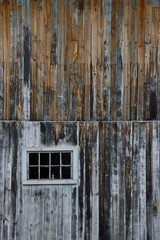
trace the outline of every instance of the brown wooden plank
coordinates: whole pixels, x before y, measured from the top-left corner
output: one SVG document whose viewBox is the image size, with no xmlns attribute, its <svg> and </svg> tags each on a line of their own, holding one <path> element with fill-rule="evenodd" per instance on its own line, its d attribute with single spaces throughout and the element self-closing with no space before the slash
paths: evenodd
<svg viewBox="0 0 160 240">
<path fill-rule="evenodd" d="M 17 68 L 17 56 L 16 52 L 17 44 L 16 33 L 17 35 L 16 22 L 16 7 L 17 1 L 15 0 L 11 2 L 10 9 L 10 17 L 11 15 L 10 22 L 10 48 L 11 46 L 10 55 L 11 55 L 10 58 L 11 58 L 10 63 L 10 119 L 16 119 L 16 109 L 18 104 L 17 103 L 17 78 L 16 73 L 18 69 Z"/>
<path fill-rule="evenodd" d="M 116 34 L 117 28 L 117 18 L 118 4 L 118 0 L 114 0 L 112 3 L 112 15 L 111 22 L 112 26 L 111 31 L 111 68 L 111 80 L 110 91 L 111 96 L 110 111 L 110 116 L 112 121 L 116 120 L 117 116 L 117 108 L 116 110 L 117 104 L 117 98 L 116 94 L 117 90 L 117 56 L 117 45 L 116 47 L 117 39 L 117 32 Z"/>
<path fill-rule="evenodd" d="M 137 100 L 138 100 L 137 96 L 138 80 L 138 73 L 137 75 L 138 67 L 137 62 L 137 58 L 138 34 L 138 22 L 137 5 L 137 1 L 135 0 L 136 1 L 131 1 L 131 40 L 130 38 L 131 44 L 131 59 L 130 57 L 131 65 L 130 74 L 132 75 L 130 76 L 131 82 L 131 115 L 131 120 L 136 120 L 137 118 L 137 110 L 138 104 Z"/>
<path fill-rule="evenodd" d="M 96 100 L 97 92 L 97 56 L 98 44 L 97 33 L 98 29 L 97 24 L 97 2 L 98 1 L 94 0 L 91 3 L 91 32 L 92 30 L 91 37 L 91 42 L 92 46 L 91 55 L 91 66 L 92 66 L 90 70 L 92 75 L 90 78 L 91 78 L 91 82 L 90 83 L 91 87 L 90 92 L 90 110 L 92 114 L 90 117 L 91 120 L 96 120 L 97 118 L 97 104 Z"/>
<path fill-rule="evenodd" d="M 70 102 L 72 98 L 71 99 L 70 84 L 70 73 L 71 55 L 71 23 L 72 19 L 71 10 L 71 2 L 69 1 L 70 2 L 66 2 L 65 7 L 65 42 L 64 41 L 65 47 L 65 57 L 64 61 L 65 67 L 65 88 L 66 88 L 64 100 L 65 109 L 65 113 L 64 118 L 65 120 L 70 119 Z"/>
<path fill-rule="evenodd" d="M 31 58 L 30 62 L 31 66 L 30 71 L 31 69 L 31 87 L 32 91 L 31 98 L 31 118 L 32 120 L 36 120 L 36 112 L 37 94 L 37 75 L 36 70 L 37 70 L 36 66 L 37 62 L 37 2 L 36 2 L 33 0 L 31 0 L 30 5 L 30 22 L 31 40 Z"/>
<path fill-rule="evenodd" d="M 84 27 L 84 55 L 85 73 L 84 78 L 85 86 L 84 107 L 84 119 L 86 120 L 90 120 L 90 112 L 92 111 L 90 108 L 90 76 L 91 52 L 91 15 L 90 17 L 91 11 L 91 1 L 89 0 L 86 3 L 85 7 L 84 22 L 85 22 Z"/>
<path fill-rule="evenodd" d="M 58 79 L 57 83 L 58 105 L 58 119 L 61 120 L 63 119 L 64 113 L 64 107 L 63 103 L 64 91 L 63 93 L 64 85 L 64 32 L 65 34 L 64 27 L 64 15 L 65 3 L 63 0 L 59 0 L 61 1 L 58 1 Z"/>
<path fill-rule="evenodd" d="M 152 5 L 150 4 L 145 4 L 145 61 L 144 80 L 144 102 L 145 106 L 144 115 L 144 119 L 148 120 L 149 118 L 150 120 L 150 77 L 151 59 L 151 39 L 152 33 L 151 33 L 152 9 Z"/>
<path fill-rule="evenodd" d="M 9 65 L 10 53 L 10 23 L 9 25 L 10 19 L 10 12 L 9 1 L 4 1 L 3 4 L 3 25 L 4 33 L 3 37 L 4 43 L 3 45 L 4 49 L 4 118 L 5 120 L 9 119 L 9 114 L 10 110 L 9 110 L 10 92 L 10 69 Z"/>
<path fill-rule="evenodd" d="M 129 0 L 125 0 L 124 5 L 124 99 L 124 118 L 125 120 L 129 120 L 130 118 L 130 81 L 130 25 L 131 11 L 130 6 L 131 8 L 131 3 Z"/>
<path fill-rule="evenodd" d="M 50 105 L 51 91 L 51 85 L 50 81 L 51 77 L 50 67 L 51 47 L 51 10 L 51 0 L 49 0 L 44 2 L 44 47 L 43 45 L 44 49 L 44 119 L 49 120 Z"/>
<path fill-rule="evenodd" d="M 143 115 L 144 99 L 144 93 L 143 95 L 144 89 L 144 10 L 145 12 L 144 0 L 140 0 L 138 3 L 138 26 L 139 24 L 138 33 L 138 60 L 137 58 L 138 64 L 138 73 L 137 71 L 138 77 L 138 119 L 141 120 L 143 119 Z"/>
<path fill-rule="evenodd" d="M 104 53 L 103 49 L 104 49 L 103 35 L 104 29 L 104 20 L 102 0 L 99 0 L 98 3 L 97 15 L 98 21 L 97 26 L 98 24 L 97 35 L 97 59 L 98 63 L 97 70 L 97 97 L 96 95 L 97 101 L 97 119 L 100 120 L 104 119 L 104 115 L 103 110 L 104 106 L 103 99 L 103 86 L 104 64 L 103 66 Z"/>
<path fill-rule="evenodd" d="M 0 38 L 0 80 L 1 78 L 0 83 L 0 119 L 3 119 L 4 112 L 3 114 L 4 108 L 4 94 L 3 90 L 4 84 L 4 78 L 3 73 L 4 69 L 3 62 L 4 61 L 3 56 L 4 58 L 3 54 L 4 50 L 3 45 L 3 31 L 4 33 L 3 28 L 3 5 L 0 1 L 0 27 L 1 31 Z"/>
<path fill-rule="evenodd" d="M 44 80 L 42 72 L 44 57 L 43 40 L 44 42 L 44 20 L 43 15 L 44 13 L 43 4 L 41 0 L 39 0 L 37 3 L 37 86 L 38 90 L 37 99 L 37 110 L 36 119 L 39 120 L 43 119 L 43 84 Z"/>
<path fill-rule="evenodd" d="M 158 84 L 157 86 L 158 75 L 157 62 L 158 44 L 158 38 L 159 20 L 159 8 L 155 7 L 153 7 L 152 10 L 152 36 L 151 40 L 152 44 L 151 59 L 151 80 L 150 97 L 150 119 L 153 120 L 157 118 L 157 92 Z"/>
</svg>

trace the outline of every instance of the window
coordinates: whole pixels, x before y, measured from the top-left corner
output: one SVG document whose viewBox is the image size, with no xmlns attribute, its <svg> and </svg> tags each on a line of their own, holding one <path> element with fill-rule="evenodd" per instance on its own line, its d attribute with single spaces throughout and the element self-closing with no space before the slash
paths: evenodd
<svg viewBox="0 0 160 240">
<path fill-rule="evenodd" d="M 29 152 L 28 155 L 29 160 L 28 179 L 54 179 L 71 179 L 73 178 L 72 163 L 72 152 L 49 152 L 51 153 L 45 152 Z"/>
<path fill-rule="evenodd" d="M 64 146 L 63 149 L 57 149 L 53 150 L 49 149 L 26 149 L 25 160 L 23 164 L 23 183 L 24 185 L 41 184 L 77 184 L 77 177 L 78 173 L 77 164 L 77 152 L 78 154 L 77 147 L 66 148 Z"/>
</svg>

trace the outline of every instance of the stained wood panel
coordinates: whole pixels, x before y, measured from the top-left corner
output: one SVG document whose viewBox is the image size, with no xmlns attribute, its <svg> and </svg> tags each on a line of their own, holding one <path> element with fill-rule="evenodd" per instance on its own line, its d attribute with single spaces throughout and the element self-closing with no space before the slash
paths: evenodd
<svg viewBox="0 0 160 240">
<path fill-rule="evenodd" d="M 93 120 L 159 120 L 159 52 L 159 6 L 158 1 L 123 1 L 119 0 L 113 1 L 105 0 L 94 1 L 87 0 L 57 1 L 41 0 L 7 1 L 1 0 L 1 8 L 0 23 L 3 30 L 0 38 L 1 50 L 0 63 L 1 107 L 0 118 L 8 120 L 50 120 L 57 121 L 70 120 L 74 121 Z"/>
</svg>

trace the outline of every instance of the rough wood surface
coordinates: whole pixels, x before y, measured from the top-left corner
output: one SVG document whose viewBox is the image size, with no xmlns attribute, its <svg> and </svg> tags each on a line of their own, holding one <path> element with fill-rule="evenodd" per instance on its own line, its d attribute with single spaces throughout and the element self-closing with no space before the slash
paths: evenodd
<svg viewBox="0 0 160 240">
<path fill-rule="evenodd" d="M 160 106 L 159 61 L 160 57 L 159 44 L 159 1 L 147 0 L 136 1 L 108 0 L 73 0 L 69 1 L 33 0 L 14 1 L 0 0 L 0 24 L 2 31 L 0 38 L 0 104 L 1 108 L 0 119 L 25 120 L 44 120 L 61 121 L 70 120 L 74 121 L 95 120 L 160 120 L 159 112 Z"/>
<path fill-rule="evenodd" d="M 126 240 L 135 239 L 139 240 L 144 239 L 150 239 L 159 240 L 160 202 L 159 172 L 160 150 L 160 122 L 120 122 L 108 123 L 72 122 L 68 123 L 64 122 L 0 122 L 0 149 L 1 153 L 0 170 L 0 238 L 4 240 L 53 239 L 70 239 L 74 240 L 87 239 L 95 240 L 116 239 L 122 239 Z M 70 146 L 79 146 L 78 159 L 78 185 L 23 185 L 22 178 L 22 171 L 25 154 L 25 148 L 31 148 L 33 149 L 47 147 L 54 149 L 57 146 L 63 146 L 63 144 Z"/>
</svg>

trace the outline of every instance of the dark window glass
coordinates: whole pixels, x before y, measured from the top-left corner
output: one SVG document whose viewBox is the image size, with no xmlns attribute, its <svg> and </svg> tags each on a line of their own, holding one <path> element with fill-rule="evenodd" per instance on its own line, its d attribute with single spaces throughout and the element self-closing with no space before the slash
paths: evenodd
<svg viewBox="0 0 160 240">
<path fill-rule="evenodd" d="M 71 168 L 69 167 L 62 167 L 62 179 L 70 179 L 71 177 Z"/>
<path fill-rule="evenodd" d="M 40 153 L 40 165 L 49 165 L 49 153 Z"/>
<path fill-rule="evenodd" d="M 71 153 L 62 153 L 62 164 L 65 165 L 70 165 L 71 163 Z"/>
<path fill-rule="evenodd" d="M 49 167 L 40 167 L 40 179 L 49 179 Z"/>
<path fill-rule="evenodd" d="M 51 153 L 51 165 L 60 165 L 60 154 L 58 153 Z"/>
<path fill-rule="evenodd" d="M 60 167 L 51 167 L 51 179 L 60 179 Z"/>
<path fill-rule="evenodd" d="M 38 165 L 38 153 L 29 153 L 29 165 Z"/>
<path fill-rule="evenodd" d="M 38 167 L 30 167 L 29 170 L 29 179 L 38 179 Z"/>
</svg>

